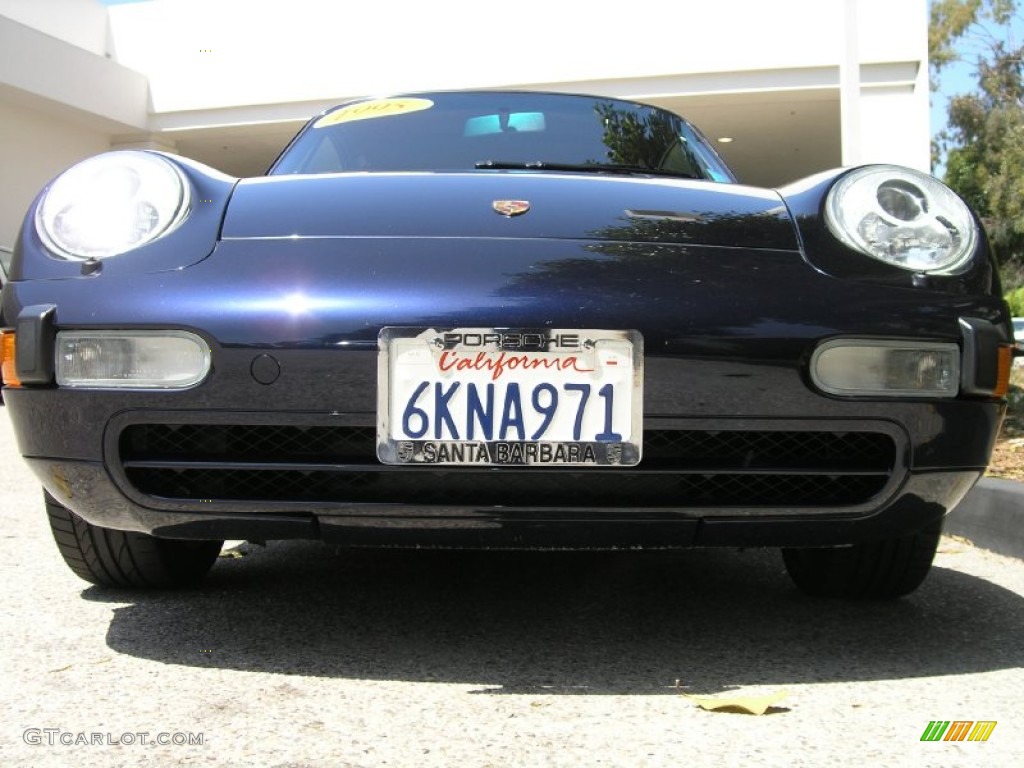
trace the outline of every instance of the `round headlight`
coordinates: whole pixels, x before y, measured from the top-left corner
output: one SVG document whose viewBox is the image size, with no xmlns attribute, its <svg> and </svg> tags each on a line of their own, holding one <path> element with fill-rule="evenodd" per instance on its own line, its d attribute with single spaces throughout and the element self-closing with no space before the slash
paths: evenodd
<svg viewBox="0 0 1024 768">
<path fill-rule="evenodd" d="M 126 252 L 150 242 L 172 230 L 184 219 L 189 209 L 189 185 L 177 167 L 159 155 L 141 151 L 115 151 L 87 159 L 70 168 L 57 178 L 45 193 L 36 211 L 36 229 L 47 247 L 59 256 L 71 259 L 105 258 Z"/>
<path fill-rule="evenodd" d="M 848 246 L 886 263 L 915 272 L 948 274 L 959 271 L 972 256 L 976 239 L 976 226 L 970 211 L 961 199 L 946 186 L 929 175 L 901 167 L 883 165 L 863 167 L 841 178 L 830 191 L 826 200 L 826 219 L 832 232 Z"/>
</svg>

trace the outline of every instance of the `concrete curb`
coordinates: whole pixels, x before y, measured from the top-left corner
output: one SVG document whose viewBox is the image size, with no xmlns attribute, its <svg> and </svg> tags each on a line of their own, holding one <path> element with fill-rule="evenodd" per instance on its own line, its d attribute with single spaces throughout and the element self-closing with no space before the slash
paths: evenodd
<svg viewBox="0 0 1024 768">
<path fill-rule="evenodd" d="M 979 547 L 1007 556 L 1024 559 L 1024 482 L 989 478 L 983 478 L 947 518 L 943 533 L 965 537 Z"/>
</svg>

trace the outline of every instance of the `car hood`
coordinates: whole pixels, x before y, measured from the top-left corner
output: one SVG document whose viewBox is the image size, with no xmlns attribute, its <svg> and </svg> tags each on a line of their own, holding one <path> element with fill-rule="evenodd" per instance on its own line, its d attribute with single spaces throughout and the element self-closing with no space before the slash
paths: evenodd
<svg viewBox="0 0 1024 768">
<path fill-rule="evenodd" d="M 222 239 L 374 237 L 415 238 L 487 238 L 560 239 L 667 243 L 791 250 L 798 250 L 797 238 L 786 207 L 775 191 L 711 182 L 644 177 L 526 171 L 481 171 L 465 173 L 360 173 L 276 176 L 242 180 L 236 187 L 223 222 Z M 495 211 L 501 201 L 525 201 L 530 207 L 526 212 L 512 217 Z"/>
</svg>

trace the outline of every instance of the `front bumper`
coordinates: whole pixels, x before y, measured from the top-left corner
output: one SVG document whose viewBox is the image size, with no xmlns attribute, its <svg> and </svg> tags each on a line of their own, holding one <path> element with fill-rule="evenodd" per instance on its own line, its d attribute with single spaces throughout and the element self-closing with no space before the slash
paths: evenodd
<svg viewBox="0 0 1024 768">
<path fill-rule="evenodd" d="M 922 527 L 952 509 L 981 475 L 1003 414 L 1003 405 L 988 401 L 866 402 L 824 397 L 811 392 L 794 366 L 747 362 L 648 357 L 645 400 L 661 411 L 645 414 L 645 458 L 637 467 L 561 469 L 380 466 L 375 455 L 375 351 L 275 350 L 282 386 L 259 384 L 250 369 L 255 350 L 217 349 L 218 371 L 205 386 L 177 393 L 10 389 L 5 392 L 23 454 L 52 496 L 94 524 L 173 538 L 320 538 L 345 544 L 480 547 L 677 547 L 695 545 L 796 546 L 842 544 L 898 534 Z"/>
</svg>

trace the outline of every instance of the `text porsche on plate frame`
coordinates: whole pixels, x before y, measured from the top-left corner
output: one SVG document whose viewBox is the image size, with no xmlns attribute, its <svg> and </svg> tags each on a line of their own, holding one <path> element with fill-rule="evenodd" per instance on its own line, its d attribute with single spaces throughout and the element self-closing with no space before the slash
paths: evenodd
<svg viewBox="0 0 1024 768">
<path fill-rule="evenodd" d="M 378 374 L 378 458 L 386 464 L 466 465 L 530 465 L 629 466 L 639 463 L 642 445 L 643 343 L 640 333 L 634 330 L 458 328 L 450 329 L 387 327 L 380 332 Z"/>
</svg>

